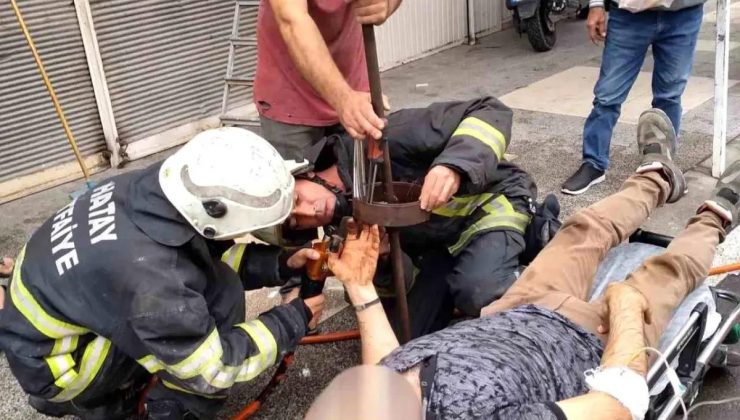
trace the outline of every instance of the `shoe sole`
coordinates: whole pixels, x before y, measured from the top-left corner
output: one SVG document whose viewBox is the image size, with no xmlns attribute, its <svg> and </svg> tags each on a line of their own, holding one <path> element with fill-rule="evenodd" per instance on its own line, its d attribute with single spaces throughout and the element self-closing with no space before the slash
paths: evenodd
<svg viewBox="0 0 740 420">
<path fill-rule="evenodd" d="M 565 188 L 561 188 L 561 192 L 570 195 L 579 195 L 585 192 L 591 187 L 595 185 L 599 184 L 605 181 L 605 175 L 603 175 L 591 181 L 587 186 L 582 189 L 573 191 Z"/>
<path fill-rule="evenodd" d="M 638 147 L 638 151 L 640 154 L 646 145 L 642 143 L 640 133 L 641 131 L 639 127 L 644 124 L 652 123 L 659 127 L 659 129 L 665 133 L 669 148 L 669 158 L 671 158 L 677 147 L 677 133 L 675 133 L 671 120 L 664 111 L 656 108 L 652 108 L 643 112 L 640 116 L 638 122 L 637 139 Z"/>
</svg>

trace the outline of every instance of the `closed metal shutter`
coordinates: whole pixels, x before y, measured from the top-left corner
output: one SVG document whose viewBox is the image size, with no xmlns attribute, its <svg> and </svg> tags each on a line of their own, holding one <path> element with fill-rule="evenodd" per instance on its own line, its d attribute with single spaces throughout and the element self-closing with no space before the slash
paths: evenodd
<svg viewBox="0 0 740 420">
<path fill-rule="evenodd" d="M 379 66 L 384 70 L 424 56 L 445 47 L 449 47 L 462 43 L 467 35 L 467 17 L 466 0 L 404 0 L 398 10 L 387 22 L 376 28 L 378 46 Z"/>
<path fill-rule="evenodd" d="M 221 104 L 235 2 L 227 0 L 150 0 L 133 2 L 129 0 L 91 0 L 91 7 L 120 141 L 126 144 L 183 124 L 219 114 Z M 240 47 L 236 53 L 235 77 L 252 78 L 256 63 L 256 47 Z M 257 6 L 243 11 L 240 27 L 242 37 L 254 36 L 256 30 Z M 234 106 L 251 102 L 251 88 L 233 88 L 231 96 L 235 101 Z"/>
<path fill-rule="evenodd" d="M 498 0 L 494 1 L 490 0 L 474 0 L 475 12 L 475 30 L 477 35 L 482 35 L 501 30 L 502 24 L 502 13 L 505 8 L 504 0 Z"/>
<path fill-rule="evenodd" d="M 0 8 L 0 182 L 70 161 L 75 159 L 33 58 L 9 2 L 5 1 Z M 106 147 L 73 2 L 69 0 L 19 0 L 18 4 L 37 47 L 81 151 L 85 156 L 104 151 Z"/>
</svg>

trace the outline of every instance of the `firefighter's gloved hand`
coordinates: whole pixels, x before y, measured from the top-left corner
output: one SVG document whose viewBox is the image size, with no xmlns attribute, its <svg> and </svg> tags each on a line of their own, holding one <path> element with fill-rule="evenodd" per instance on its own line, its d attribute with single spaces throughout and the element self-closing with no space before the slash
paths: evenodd
<svg viewBox="0 0 740 420">
<path fill-rule="evenodd" d="M 461 178 L 460 174 L 455 170 L 443 165 L 436 165 L 426 175 L 422 189 L 420 199 L 420 203 L 421 209 L 429 212 L 447 203 L 450 199 L 458 190 L 460 186 Z"/>
</svg>

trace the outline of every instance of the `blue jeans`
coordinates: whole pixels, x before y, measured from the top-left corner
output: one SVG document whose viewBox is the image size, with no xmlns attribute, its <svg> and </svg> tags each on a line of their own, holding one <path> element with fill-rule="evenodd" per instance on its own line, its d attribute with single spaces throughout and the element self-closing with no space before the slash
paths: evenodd
<svg viewBox="0 0 740 420">
<path fill-rule="evenodd" d="M 609 163 L 609 150 L 613 129 L 620 115 L 621 107 L 641 69 L 648 47 L 652 45 L 654 64 L 652 83 L 653 98 L 652 106 L 661 109 L 669 116 L 678 134 L 682 112 L 681 99 L 691 71 L 696 43 L 703 15 L 703 4 L 678 11 L 650 11 L 634 14 L 615 8 L 609 14 L 605 47 L 603 54 L 599 78 L 594 89 L 594 106 L 584 126 L 583 143 L 583 160 L 590 163 L 599 170 L 606 170 Z"/>
</svg>

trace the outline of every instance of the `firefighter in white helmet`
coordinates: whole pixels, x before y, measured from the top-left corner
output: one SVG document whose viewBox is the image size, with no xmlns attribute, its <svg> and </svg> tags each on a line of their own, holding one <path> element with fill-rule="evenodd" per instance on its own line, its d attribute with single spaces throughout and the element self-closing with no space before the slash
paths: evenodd
<svg viewBox="0 0 740 420">
<path fill-rule="evenodd" d="M 34 233 L 17 258 L 5 308 L 0 313 L 0 347 L 6 354 L 13 373 L 29 396 L 29 403 L 40 412 L 51 416 L 74 415 L 87 419 L 126 419 L 136 408 L 139 391 L 156 375 L 156 385 L 147 395 L 147 416 L 152 419 L 212 418 L 234 383 L 249 381 L 294 349 L 323 304 L 323 296 L 303 300 L 297 299 L 261 314 L 257 319 L 245 321 L 244 290 L 280 285 L 283 272 L 300 269 L 308 259 L 319 257 L 308 248 L 291 255 L 268 254 L 279 261 L 277 272 L 256 273 L 241 262 L 260 251 L 258 246 L 249 251 L 232 240 L 255 230 L 284 222 L 293 206 L 294 179 L 291 172 L 301 167 L 294 162 L 286 162 L 264 139 L 244 129 L 224 128 L 203 132 L 162 163 L 102 181 L 96 188 L 60 209 Z"/>
</svg>

